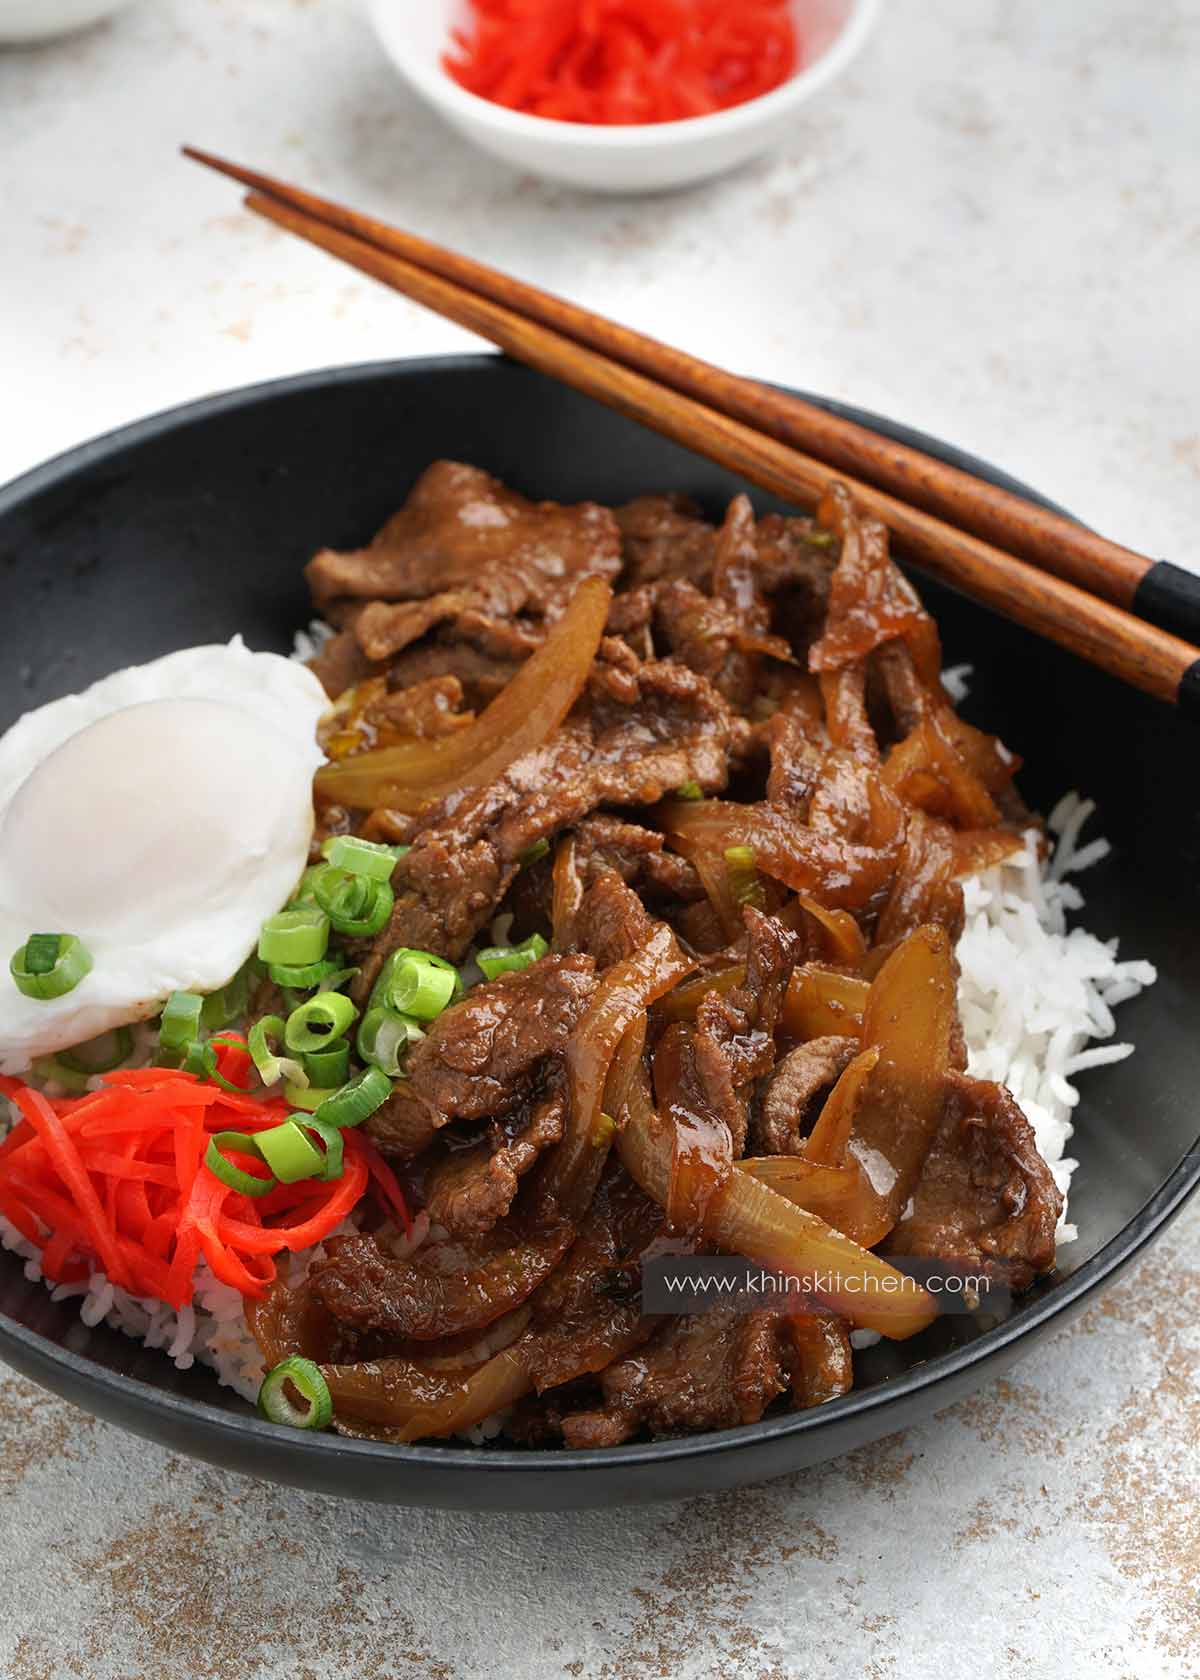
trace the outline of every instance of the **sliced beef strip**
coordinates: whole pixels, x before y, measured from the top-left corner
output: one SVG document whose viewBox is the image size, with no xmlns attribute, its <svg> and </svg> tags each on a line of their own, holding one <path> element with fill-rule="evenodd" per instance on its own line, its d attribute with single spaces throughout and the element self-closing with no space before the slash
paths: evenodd
<svg viewBox="0 0 1200 1680">
<path fill-rule="evenodd" d="M 1038 1151 L 1032 1129 L 1011 1092 L 1001 1085 L 956 1074 L 950 1076 L 945 1112 L 910 1202 L 887 1241 L 888 1253 L 962 1262 L 1007 1283 L 1015 1292 L 1027 1288 L 1036 1276 L 1054 1266 L 1055 1230 L 1063 1203 L 1049 1168 Z"/>
<path fill-rule="evenodd" d="M 616 510 L 626 564 L 626 582 L 632 589 L 668 578 L 682 577 L 705 588 L 710 583 L 717 535 L 715 528 L 703 519 L 690 497 L 675 495 L 647 495 Z"/>
<path fill-rule="evenodd" d="M 540 1392 L 598 1371 L 651 1334 L 657 1321 L 642 1318 L 640 1259 L 662 1233 L 662 1210 L 640 1191 L 617 1162 L 610 1162 L 568 1255 L 531 1301 L 529 1369 Z"/>
<path fill-rule="evenodd" d="M 548 1059 L 556 1057 L 590 1001 L 595 985 L 595 964 L 589 956 L 578 954 L 547 956 L 521 972 L 504 974 L 472 987 L 467 996 L 443 1012 L 409 1054 L 404 1079 L 364 1126 L 385 1155 L 412 1160 L 432 1140 L 434 1133 L 454 1121 L 477 1122 L 504 1114 L 528 1095 Z"/>
<path fill-rule="evenodd" d="M 551 1274 L 574 1240 L 575 1226 L 541 1208 L 529 1214 L 514 1213 L 487 1232 L 472 1238 L 427 1242 L 407 1259 L 394 1256 L 373 1235 L 359 1234 L 329 1240 L 327 1257 L 314 1266 L 310 1274 L 312 1293 L 340 1325 L 353 1334 L 429 1341 L 486 1327 L 525 1301 Z"/>
<path fill-rule="evenodd" d="M 814 1310 L 810 1312 L 790 1315 L 788 1326 L 793 1349 L 791 1373 L 792 1400 L 796 1409 L 806 1409 L 839 1397 L 853 1387 L 853 1361 L 848 1329 L 845 1321 L 829 1312 Z"/>
<path fill-rule="evenodd" d="M 608 1366 L 599 1378 L 604 1402 L 601 1410 L 567 1415 L 561 1423 L 565 1445 L 615 1445 L 644 1429 L 657 1436 L 696 1430 L 714 1430 L 758 1421 L 771 1403 L 789 1388 L 793 1356 L 785 1317 L 721 1307 L 700 1315 L 684 1315 L 669 1321 L 648 1344 Z"/>
<path fill-rule="evenodd" d="M 792 656 L 787 642 L 770 635 L 770 613 L 758 582 L 755 518 L 749 499 L 743 496 L 733 499 L 715 544 L 710 595 L 683 578 L 664 581 L 658 588 L 654 618 L 655 634 L 677 659 L 711 680 L 737 711 L 747 711 L 755 697 L 761 653 L 769 652 L 786 661 Z"/>
<path fill-rule="evenodd" d="M 566 1094 L 561 1082 L 531 1103 L 522 1103 L 490 1126 L 488 1138 L 469 1147 L 449 1149 L 426 1173 L 423 1188 L 425 1208 L 434 1227 L 443 1227 L 452 1234 L 468 1236 L 486 1233 L 510 1211 L 522 1177 L 532 1168 L 545 1150 L 562 1139 L 566 1110 Z"/>
<path fill-rule="evenodd" d="M 742 985 L 723 993 L 712 990 L 701 999 L 696 1018 L 698 1032 L 708 1035 L 721 1046 L 736 1085 L 740 1086 L 767 1073 L 775 1062 L 774 1034 L 795 964 L 801 952 L 801 939 L 781 921 L 749 906 L 743 913 L 747 930 L 746 977 Z"/>
<path fill-rule="evenodd" d="M 726 993 L 708 992 L 699 1003 L 694 1028 L 678 1024 L 667 1027 L 656 1049 L 654 1065 L 655 1085 L 659 1101 L 680 1108 L 695 1136 L 709 1139 L 709 1149 L 731 1161 L 743 1155 L 747 1139 L 749 1098 L 753 1081 L 769 1072 L 775 1060 L 774 1032 L 801 945 L 797 935 L 776 919 L 749 907 L 745 913 L 747 928 L 746 980 Z"/>
<path fill-rule="evenodd" d="M 595 959 L 598 970 L 602 972 L 616 963 L 625 960 L 647 942 L 655 923 L 640 898 L 614 870 L 607 870 L 600 873 L 584 894 L 575 923 L 575 942 Z"/>
<path fill-rule="evenodd" d="M 609 813 L 598 812 L 582 820 L 575 829 L 577 867 L 584 882 L 589 883 L 605 870 L 615 870 L 626 883 L 646 892 L 663 894 L 688 902 L 697 902 L 705 898 L 703 885 L 692 864 L 677 854 L 665 851 L 662 834 Z"/>
<path fill-rule="evenodd" d="M 763 1084 L 751 1126 L 752 1148 L 758 1154 L 798 1154 L 820 1110 L 816 1099 L 828 1092 L 860 1049 L 859 1040 L 850 1037 L 830 1036 L 807 1041 L 786 1054 Z"/>
<path fill-rule="evenodd" d="M 460 682 L 467 705 L 478 711 L 501 691 L 519 667 L 519 661 L 486 652 L 459 637 L 435 635 L 430 640 L 408 647 L 389 664 L 387 677 L 389 690 L 404 690 L 433 679 L 452 677 Z"/>
<path fill-rule="evenodd" d="M 428 678 L 401 691 L 387 693 L 367 705 L 364 714 L 366 721 L 377 728 L 388 728 L 410 737 L 429 739 L 455 732 L 471 722 L 471 713 L 463 711 L 464 696 L 462 682 L 452 674 Z"/>
<path fill-rule="evenodd" d="M 532 503 L 478 468 L 444 460 L 433 465 L 420 477 L 403 508 L 386 524 L 366 549 L 348 553 L 323 550 L 308 564 L 307 577 L 318 611 L 347 598 L 371 602 L 423 602 L 461 592 L 467 605 L 490 619 L 505 621 L 523 614 L 535 620 L 552 620 L 560 614 L 580 580 L 592 574 L 614 579 L 620 568 L 620 533 L 612 512 L 589 502 L 568 508 L 552 503 Z"/>
<path fill-rule="evenodd" d="M 580 820 L 599 805 L 651 805 L 683 783 L 694 780 L 709 791 L 725 782 L 731 733 L 729 708 L 709 683 L 680 665 L 664 661 L 634 666 L 636 697 L 630 704 L 590 692 L 549 742 L 516 762 L 494 784 L 453 794 L 424 816 L 410 852 L 400 860 L 392 880 L 397 897 L 388 927 L 378 937 L 355 986 L 358 997 L 369 991 L 383 958 L 398 945 L 428 949 L 457 961 L 502 900 L 528 848 Z"/>
<path fill-rule="evenodd" d="M 370 676 L 379 674 L 381 668 L 364 653 L 352 628 L 340 630 L 327 639 L 308 663 L 330 698 L 335 699 Z"/>
</svg>

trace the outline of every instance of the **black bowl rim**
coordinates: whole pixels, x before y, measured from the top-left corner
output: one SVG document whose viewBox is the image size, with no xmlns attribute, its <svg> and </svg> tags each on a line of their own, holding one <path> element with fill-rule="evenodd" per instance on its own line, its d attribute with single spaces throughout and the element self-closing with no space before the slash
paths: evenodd
<svg viewBox="0 0 1200 1680">
<path fill-rule="evenodd" d="M 813 1431 L 853 1417 L 865 1417 L 923 1391 L 937 1411 L 937 1393 L 974 1366 L 991 1363 L 1054 1318 L 1073 1316 L 1152 1241 L 1200 1184 L 1200 1147 L 1184 1158 L 1131 1220 L 1088 1260 L 1006 1321 L 968 1343 L 918 1362 L 902 1374 L 818 1407 L 716 1432 L 626 1446 L 597 1449 L 518 1450 L 487 1445 L 405 1446 L 281 1430 L 253 1415 L 242 1416 L 203 1401 L 166 1394 L 152 1384 L 108 1369 L 47 1339 L 0 1312 L 0 1348 L 20 1347 L 26 1365 L 72 1372 L 81 1388 L 98 1391 L 125 1412 L 191 1419 L 211 1437 L 247 1442 L 259 1438 L 277 1453 L 285 1441 L 300 1474 L 310 1457 L 328 1466 L 331 1455 L 370 1460 L 397 1470 L 404 1466 L 499 1475 L 597 1471 L 618 1465 L 629 1469 L 741 1450 L 752 1444 Z M 0 487 L 0 514 L 125 448 L 277 396 L 345 384 L 451 372 L 477 372 L 500 366 L 504 359 L 490 354 L 453 354 L 340 365 L 267 380 L 174 405 L 65 450 Z M 806 393 L 799 393 L 835 413 L 971 471 L 1046 506 L 1056 506 L 1004 471 L 914 428 L 842 402 Z"/>
</svg>

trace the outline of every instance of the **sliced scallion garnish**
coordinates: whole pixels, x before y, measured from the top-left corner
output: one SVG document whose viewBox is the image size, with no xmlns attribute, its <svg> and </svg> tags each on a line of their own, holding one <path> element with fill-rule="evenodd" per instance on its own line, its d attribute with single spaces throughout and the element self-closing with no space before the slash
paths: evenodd
<svg viewBox="0 0 1200 1680">
<path fill-rule="evenodd" d="M 547 941 L 539 934 L 535 933 L 516 946 L 488 948 L 477 953 L 475 960 L 487 979 L 492 980 L 502 973 L 523 971 L 548 953 L 549 947 Z"/>
<path fill-rule="evenodd" d="M 360 1059 L 379 1067 L 392 1078 L 399 1076 L 401 1059 L 410 1044 L 424 1036 L 421 1028 L 416 1021 L 393 1010 L 381 1007 L 369 1008 L 358 1028 L 356 1045 Z"/>
<path fill-rule="evenodd" d="M 262 925 L 258 945 L 258 956 L 264 963 L 303 966 L 317 963 L 325 956 L 330 932 L 329 919 L 317 906 L 302 906 L 282 911 L 266 919 Z"/>
<path fill-rule="evenodd" d="M 92 968 L 92 955 L 76 936 L 65 934 L 34 934 L 10 959 L 10 974 L 19 991 L 30 998 L 46 1001 L 65 995 L 74 989 Z"/>
<path fill-rule="evenodd" d="M 316 1147 L 295 1122 L 290 1119 L 254 1135 L 259 1153 L 279 1181 L 288 1184 L 315 1177 L 322 1173 L 326 1164 L 325 1155 Z"/>
<path fill-rule="evenodd" d="M 114 1069 L 127 1059 L 133 1049 L 133 1036 L 129 1026 L 123 1025 L 86 1043 L 58 1052 L 57 1060 L 70 1070 L 90 1077 Z"/>
<path fill-rule="evenodd" d="M 349 1073 L 349 1045 L 343 1040 L 318 1050 L 304 1053 L 302 1057 L 303 1072 L 312 1086 L 329 1090 L 337 1088 L 346 1081 Z"/>
<path fill-rule="evenodd" d="M 276 1178 L 263 1178 L 246 1171 L 228 1160 L 223 1152 L 226 1148 L 257 1159 L 262 1159 L 255 1136 L 235 1131 L 222 1131 L 210 1136 L 205 1155 L 205 1164 L 221 1182 L 240 1193 L 254 1197 L 266 1196 L 276 1185 Z"/>
<path fill-rule="evenodd" d="M 453 997 L 457 978 L 456 972 L 427 953 L 414 953 L 404 958 L 396 967 L 389 988 L 390 1006 L 399 1014 L 411 1016 L 420 1021 L 431 1021 L 441 1014 Z"/>
<path fill-rule="evenodd" d="M 330 1182 L 341 1178 L 344 1168 L 344 1144 L 341 1130 L 337 1127 L 318 1120 L 314 1115 L 293 1116 L 293 1120 L 308 1136 L 319 1138 L 324 1149 L 322 1170 L 312 1175 L 324 1182 Z"/>
<path fill-rule="evenodd" d="M 313 889 L 317 905 L 328 916 L 334 930 L 344 937 L 369 937 L 380 931 L 388 922 L 394 903 L 394 894 L 388 882 L 328 865 L 317 877 Z"/>
<path fill-rule="evenodd" d="M 326 958 L 308 965 L 297 965 L 273 963 L 268 966 L 268 975 L 271 981 L 286 991 L 305 991 L 319 985 L 332 987 L 331 982 L 340 983 L 339 978 L 352 971 L 340 969 L 334 960 Z"/>
<path fill-rule="evenodd" d="M 318 1366 L 312 1361 L 294 1354 L 278 1363 L 265 1377 L 258 1393 L 257 1406 L 262 1416 L 274 1423 L 296 1428 L 317 1430 L 326 1428 L 331 1420 L 333 1411 L 329 1388 Z M 289 1384 L 306 1404 L 307 1409 L 302 1411 L 289 1399 L 286 1391 Z"/>
<path fill-rule="evenodd" d="M 397 972 L 403 964 L 412 959 L 417 959 L 422 963 L 444 969 L 452 978 L 452 997 L 456 999 L 462 996 L 464 988 L 458 972 L 450 962 L 428 951 L 413 948 L 399 947 L 389 955 L 373 988 L 369 1002 L 368 1009 L 381 1008 L 396 1010 L 392 989 Z"/>
<path fill-rule="evenodd" d="M 350 999 L 337 992 L 322 991 L 290 1013 L 285 1026 L 284 1042 L 293 1055 L 326 1049 L 331 1042 L 345 1035 L 357 1016 L 357 1011 Z"/>
<path fill-rule="evenodd" d="M 313 1112 L 332 1096 L 336 1094 L 336 1089 L 330 1090 L 285 1080 L 283 1087 L 283 1097 L 293 1108 Z"/>
<path fill-rule="evenodd" d="M 277 1045 L 283 1042 L 286 1024 L 281 1016 L 268 1015 L 254 1022 L 247 1035 L 247 1047 L 264 1086 L 271 1086 L 286 1078 L 303 1088 L 308 1081 L 300 1060 L 281 1056 L 272 1047 L 272 1042 Z"/>
<path fill-rule="evenodd" d="M 162 1012 L 159 1029 L 160 1044 L 164 1050 L 184 1052 L 198 1038 L 204 1001 L 200 994 L 186 991 L 176 991 L 169 996 Z"/>
<path fill-rule="evenodd" d="M 326 1099 L 315 1111 L 315 1118 L 325 1124 L 341 1128 L 351 1128 L 360 1124 L 380 1107 L 392 1092 L 392 1082 L 379 1066 L 371 1066 Z"/>
<path fill-rule="evenodd" d="M 749 845 L 738 845 L 725 849 L 724 856 L 730 890 L 735 901 L 740 905 L 753 905 L 761 908 L 766 901 L 758 874 L 755 848 Z"/>
<path fill-rule="evenodd" d="M 47 1055 L 33 1059 L 32 1070 L 37 1079 L 47 1083 L 52 1082 L 73 1094 L 80 1095 L 86 1093 L 91 1075 L 68 1065 L 62 1056 Z"/>
<path fill-rule="evenodd" d="M 335 835 L 327 838 L 322 845 L 322 854 L 333 868 L 385 883 L 389 882 L 396 862 L 396 853 L 390 846 L 347 835 Z"/>
</svg>

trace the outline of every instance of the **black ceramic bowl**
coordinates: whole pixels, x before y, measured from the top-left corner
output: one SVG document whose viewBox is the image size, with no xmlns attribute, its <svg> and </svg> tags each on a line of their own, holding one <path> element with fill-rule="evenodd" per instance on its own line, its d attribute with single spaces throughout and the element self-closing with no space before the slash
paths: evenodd
<svg viewBox="0 0 1200 1680">
<path fill-rule="evenodd" d="M 1192 1014 L 1200 986 L 1200 806 L 1192 774 L 1197 736 L 1178 716 L 951 594 L 926 586 L 951 662 L 975 666 L 967 713 L 1026 755 L 1022 786 L 1030 803 L 1044 808 L 1073 786 L 1097 798 L 1114 854 L 1087 877 L 1089 927 L 1159 965 L 1159 984 L 1122 1010 L 1120 1033 L 1138 1042 L 1134 1059 L 1086 1076 L 1072 1149 L 1080 1161 L 1071 1200 L 1081 1236 L 1006 1324 L 980 1334 L 964 1318 L 946 1319 L 920 1339 L 860 1355 L 858 1386 L 842 1401 L 726 1432 L 593 1452 L 537 1452 L 453 1445 L 394 1448 L 272 1428 L 201 1369 L 180 1375 L 166 1358 L 106 1329 L 85 1330 L 67 1302 L 56 1307 L 11 1254 L 0 1253 L 0 1354 L 18 1369 L 89 1410 L 176 1449 L 279 1481 L 372 1500 L 471 1508 L 557 1508 L 667 1498 L 753 1481 L 823 1460 L 914 1422 L 995 1376 L 1041 1336 L 1073 1315 L 1162 1229 L 1200 1179 L 1196 1093 L 1200 1086 L 1200 1039 Z M 715 512 L 741 485 L 721 471 L 558 385 L 491 356 L 374 365 L 313 374 L 202 401 L 129 427 L 53 461 L 0 492 L 0 572 L 7 657 L 0 665 L 0 723 L 126 664 L 241 631 L 254 648 L 289 650 L 293 630 L 310 616 L 300 567 L 317 546 L 362 543 L 400 503 L 421 469 L 441 455 L 478 463 L 533 496 L 618 502 L 648 489 L 688 490 Z M 1007 485 L 1004 475 L 892 423 L 844 409 L 840 412 Z"/>
</svg>

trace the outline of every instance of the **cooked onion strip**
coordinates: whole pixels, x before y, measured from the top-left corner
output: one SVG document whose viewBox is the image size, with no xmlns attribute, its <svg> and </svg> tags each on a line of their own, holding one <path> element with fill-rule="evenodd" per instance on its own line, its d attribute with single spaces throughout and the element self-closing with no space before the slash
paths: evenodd
<svg viewBox="0 0 1200 1680">
<path fill-rule="evenodd" d="M 539 1180 L 539 1190 L 571 1218 L 581 1217 L 594 1189 L 596 1172 L 607 1153 L 613 1128 L 601 1125 L 603 1095 L 615 1053 L 625 1033 L 639 1021 L 648 1007 L 695 967 L 694 960 L 684 956 L 669 925 L 658 922 L 643 946 L 627 959 L 612 966 L 603 976 L 593 999 L 569 1038 L 566 1051 L 569 1110 L 564 1136 L 551 1155 Z"/>
<path fill-rule="evenodd" d="M 889 884 L 904 836 L 903 814 L 897 804 L 892 832 L 878 845 L 852 844 L 832 834 L 803 826 L 794 817 L 767 804 L 747 805 L 714 799 L 697 802 L 670 800 L 658 808 L 662 827 L 673 843 L 677 840 L 706 848 L 722 856 L 732 846 L 749 846 L 755 849 L 757 868 L 799 892 L 819 896 L 822 902 L 835 907 L 860 908 Z"/>
<path fill-rule="evenodd" d="M 813 1296 L 860 1327 L 875 1329 L 891 1339 L 904 1339 L 924 1329 L 936 1314 L 935 1304 L 925 1290 L 884 1261 L 746 1173 L 735 1171 L 708 1203 L 703 1214 L 704 1234 L 722 1249 L 782 1272 L 811 1280 Z M 631 1082 L 626 1124 L 618 1135 L 618 1150 L 624 1166 L 646 1194 L 665 1207 L 669 1195 L 674 1131 L 653 1108 L 644 1076 Z"/>
<path fill-rule="evenodd" d="M 545 640 L 469 728 L 429 740 L 419 740 L 354 755 L 323 768 L 316 776 L 316 788 L 321 797 L 364 810 L 384 806 L 411 813 L 464 785 L 485 786 L 497 780 L 514 761 L 541 744 L 558 728 L 582 691 L 602 637 L 612 591 L 601 578 L 584 579 L 566 611 Z"/>
<path fill-rule="evenodd" d="M 862 1020 L 870 990 L 869 981 L 806 963 L 794 971 L 783 1008 L 782 1025 L 789 1034 L 800 1040 L 829 1036 L 856 1036 L 861 1032 Z"/>
</svg>

